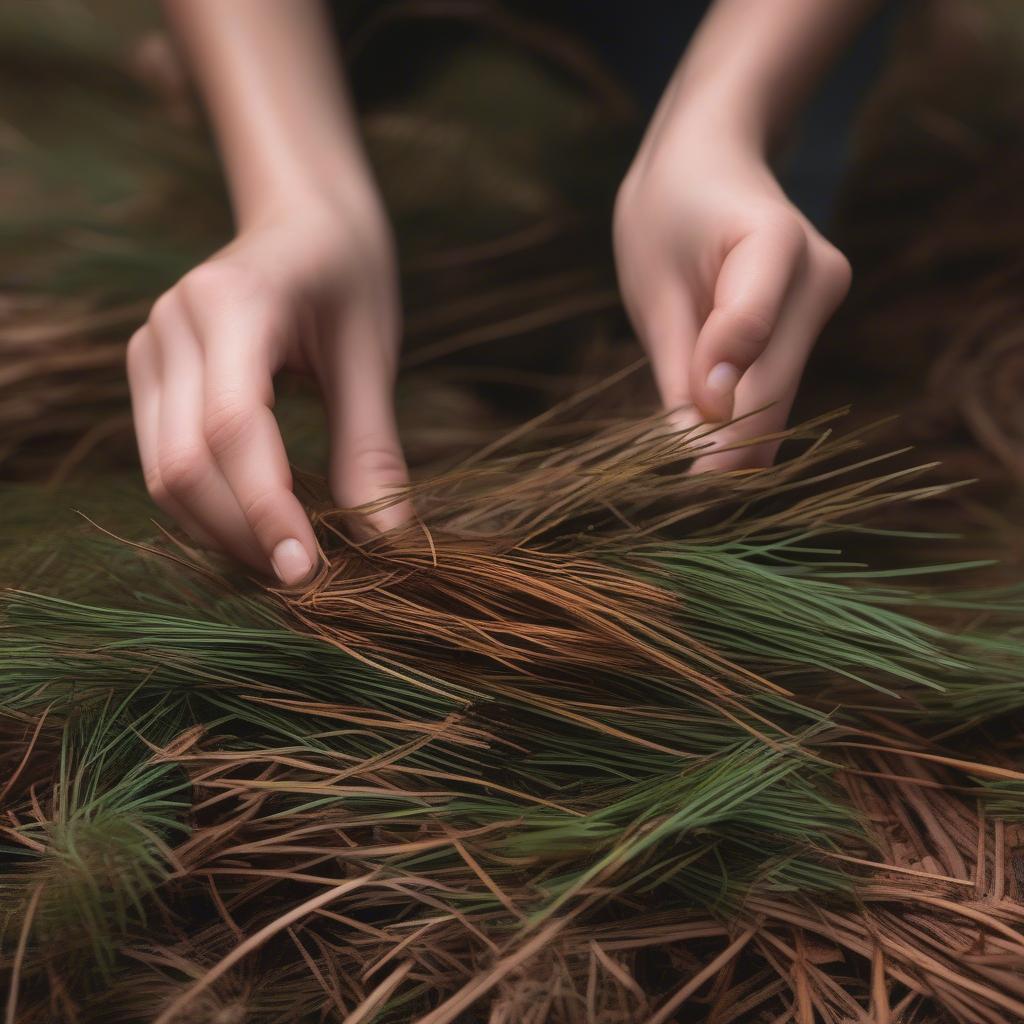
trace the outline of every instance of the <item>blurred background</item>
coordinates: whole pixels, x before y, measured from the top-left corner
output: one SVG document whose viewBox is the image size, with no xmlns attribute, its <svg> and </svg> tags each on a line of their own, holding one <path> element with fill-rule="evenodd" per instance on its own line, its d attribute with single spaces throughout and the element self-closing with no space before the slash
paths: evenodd
<svg viewBox="0 0 1024 1024">
<path fill-rule="evenodd" d="M 619 303 L 611 259 L 609 219 L 614 192 L 642 133 L 649 101 L 643 83 L 622 73 L 597 30 L 583 34 L 542 4 L 411 1 L 335 5 L 368 147 L 399 238 L 407 330 L 398 399 L 404 440 L 413 470 L 427 472 L 486 442 L 515 423 L 636 359 L 638 351 Z M 6 539 L 62 517 L 70 506 L 103 510 L 107 522 L 152 515 L 138 478 L 123 367 L 123 347 L 157 295 L 230 236 L 231 224 L 218 164 L 202 118 L 154 4 L 123 0 L 7 0 L 0 15 L 0 472 L 4 482 Z M 1024 9 L 1018 0 L 925 0 L 893 6 L 874 36 L 880 67 L 860 107 L 828 233 L 853 261 L 854 290 L 813 356 L 793 417 L 806 417 L 850 403 L 855 424 L 896 416 L 883 430 L 886 443 L 916 445 L 918 458 L 940 460 L 944 477 L 979 481 L 931 511 L 1019 570 L 1024 553 L 1024 137 Z M 318 402 L 305 382 L 284 380 L 279 407 L 292 458 L 299 467 L 318 470 L 325 444 Z M 615 397 L 624 410 L 650 411 L 655 399 L 645 375 L 634 375 Z"/>
</svg>

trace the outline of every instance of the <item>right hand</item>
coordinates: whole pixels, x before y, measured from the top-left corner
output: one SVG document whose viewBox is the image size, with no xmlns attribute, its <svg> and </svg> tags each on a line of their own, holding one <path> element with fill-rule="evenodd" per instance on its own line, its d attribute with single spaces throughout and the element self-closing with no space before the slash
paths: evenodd
<svg viewBox="0 0 1024 1024">
<path fill-rule="evenodd" d="M 305 582 L 317 568 L 318 550 L 311 525 L 293 490 L 288 458 L 273 411 L 273 376 L 284 367 L 312 372 L 317 377 L 325 402 L 331 446 L 329 477 L 333 498 L 344 508 L 381 498 L 408 481 L 397 430 L 392 396 L 399 347 L 400 319 L 396 268 L 389 227 L 377 196 L 367 187 L 342 199 L 298 201 L 247 224 L 230 244 L 188 274 L 156 302 L 146 323 L 130 339 L 127 361 L 135 427 L 146 484 L 153 499 L 201 545 L 218 548 L 260 572 L 272 571 L 286 586 Z M 399 524 L 409 513 L 407 502 L 374 512 L 369 525 L 380 531 Z"/>
</svg>

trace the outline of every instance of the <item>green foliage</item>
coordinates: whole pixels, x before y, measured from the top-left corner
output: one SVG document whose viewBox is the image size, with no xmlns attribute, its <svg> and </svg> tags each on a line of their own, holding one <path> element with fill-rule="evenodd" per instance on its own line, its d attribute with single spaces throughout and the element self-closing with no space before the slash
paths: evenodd
<svg viewBox="0 0 1024 1024">
<path fill-rule="evenodd" d="M 336 565 L 337 579 L 298 597 L 272 591 L 104 538 L 92 539 L 85 565 L 103 565 L 104 583 L 83 576 L 77 588 L 89 601 L 23 591 L 8 593 L 0 661 L 0 704 L 8 714 L 60 722 L 59 752 L 43 802 L 13 798 L 14 829 L 2 851 L 7 948 L 23 926 L 30 894 L 40 892 L 31 932 L 30 988 L 48 960 L 46 946 L 74 953 L 83 969 L 112 979 L 126 970 L 122 950 L 177 933 L 167 922 L 187 906 L 209 908 L 208 878 L 255 933 L 300 898 L 287 887 L 327 886 L 366 871 L 367 889 L 343 913 L 362 927 L 396 929 L 394 943 L 441 912 L 451 956 L 479 934 L 514 949 L 582 914 L 592 927 L 627 926 L 639 907 L 657 905 L 682 916 L 742 919 L 751 900 L 855 907 L 864 880 L 842 857 L 872 862 L 872 826 L 842 788 L 846 743 L 891 746 L 894 738 L 866 729 L 860 709 L 942 723 L 960 706 L 1001 715 L 1021 702 L 1014 636 L 1022 609 L 1018 593 L 944 590 L 936 583 L 973 568 L 966 564 L 871 569 L 841 555 L 850 494 L 862 501 L 863 485 L 840 486 L 808 512 L 790 469 L 765 474 L 734 515 L 705 495 L 705 518 L 696 529 L 637 529 L 638 516 L 660 516 L 654 474 L 675 455 L 649 435 L 647 468 L 624 483 L 620 447 L 591 475 L 565 475 L 568 494 L 585 478 L 592 494 L 553 529 L 535 529 L 537 547 L 502 545 L 481 562 L 481 542 L 435 537 L 426 561 L 417 548 Z M 465 557 L 494 574 L 496 607 L 523 647 L 510 646 L 504 633 L 463 650 L 446 638 L 458 624 L 488 623 L 481 580 L 464 580 L 464 604 L 448 604 L 443 574 Z M 488 471 L 483 491 L 459 483 L 450 514 L 468 523 L 513 473 L 527 495 L 533 465 L 550 466 L 552 457 L 540 451 Z M 989 811 L 1013 817 L 1017 782 L 985 782 Z M 627 515 L 582 533 L 608 486 Z M 214 926 L 190 953 L 206 964 L 232 946 Z M 588 631 L 620 660 L 580 662 L 575 652 Z M 435 573 L 435 586 L 406 587 L 386 560 L 404 558 L 409 580 Z M 654 600 L 646 622 L 632 617 L 632 587 Z M 601 586 L 622 597 L 621 606 L 590 610 Z M 528 595 L 564 588 L 531 618 Z M 285 954 L 275 937 L 256 955 L 271 963 Z M 552 653 L 544 637 L 550 627 L 567 647 Z M 78 571 L 67 567 L 61 590 L 74 593 Z M 168 983 L 181 984 L 181 966 L 159 969 Z M 558 505 L 551 479 L 535 500 Z M 437 517 L 441 491 L 419 499 Z M 504 503 L 495 530 L 510 516 L 532 522 Z M 97 600 L 104 588 L 119 595 L 117 606 Z M 988 686 L 971 698 L 970 684 L 981 675 Z"/>
<path fill-rule="evenodd" d="M 188 781 L 174 761 L 157 759 L 154 744 L 169 738 L 167 710 L 158 703 L 147 711 L 130 697 L 72 709 L 63 726 L 56 774 L 47 802 L 10 834 L 16 845 L 7 844 L 3 850 L 12 860 L 0 879 L 9 930 L 22 911 L 21 894 L 38 891 L 40 896 L 34 929 L 39 941 L 50 944 L 52 956 L 59 952 L 79 960 L 83 945 L 88 947 L 94 964 L 105 973 L 113 966 L 115 945 L 133 927 L 144 926 L 152 894 L 171 874 L 174 860 L 169 847 L 187 833 Z"/>
</svg>

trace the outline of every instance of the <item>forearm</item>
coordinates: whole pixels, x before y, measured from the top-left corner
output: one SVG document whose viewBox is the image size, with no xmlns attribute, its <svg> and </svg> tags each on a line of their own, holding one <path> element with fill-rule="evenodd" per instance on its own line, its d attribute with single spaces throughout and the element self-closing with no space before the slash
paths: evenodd
<svg viewBox="0 0 1024 1024">
<path fill-rule="evenodd" d="M 325 12 L 319 0 L 164 0 L 164 12 L 190 63 L 219 143 L 237 219 L 243 225 L 304 196 L 330 199 L 337 189 L 368 180 L 365 158 Z"/>
<path fill-rule="evenodd" d="M 664 95 L 652 124 L 651 134 L 658 134 L 681 119 L 702 124 L 768 150 L 785 131 L 820 79 L 853 35 L 882 0 L 716 0 L 692 41 Z"/>
</svg>

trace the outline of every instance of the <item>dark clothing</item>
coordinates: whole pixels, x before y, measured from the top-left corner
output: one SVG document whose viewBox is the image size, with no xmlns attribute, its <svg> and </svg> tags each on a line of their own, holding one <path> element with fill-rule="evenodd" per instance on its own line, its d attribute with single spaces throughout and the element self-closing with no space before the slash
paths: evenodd
<svg viewBox="0 0 1024 1024">
<path fill-rule="evenodd" d="M 584 40 L 633 95 L 641 109 L 651 114 L 699 23 L 711 5 L 711 0 L 505 0 L 504 7 L 539 22 L 553 25 Z M 793 146 L 777 168 L 782 185 L 793 200 L 819 229 L 826 229 L 849 156 L 851 130 L 860 101 L 880 70 L 888 32 L 902 2 L 889 0 L 829 73 L 800 121 Z M 406 47 L 399 65 L 407 71 L 439 44 L 444 30 L 435 18 L 419 21 L 414 32 L 400 34 L 400 46 Z M 387 0 L 337 0 L 331 5 L 344 40 L 347 27 L 369 12 L 373 17 L 386 9 Z M 382 86 L 386 93 L 386 77 L 379 74 L 365 83 L 371 101 Z"/>
<path fill-rule="evenodd" d="M 607 66 L 627 84 L 644 111 L 652 112 L 690 40 L 710 6 L 711 0 L 571 0 L 517 0 L 512 4 L 584 36 Z M 853 123 L 861 101 L 880 71 L 892 23 L 902 5 L 892 0 L 867 25 L 824 80 L 800 121 L 793 148 L 779 167 L 780 179 L 790 198 L 820 230 L 827 226 L 848 160 Z"/>
</svg>

